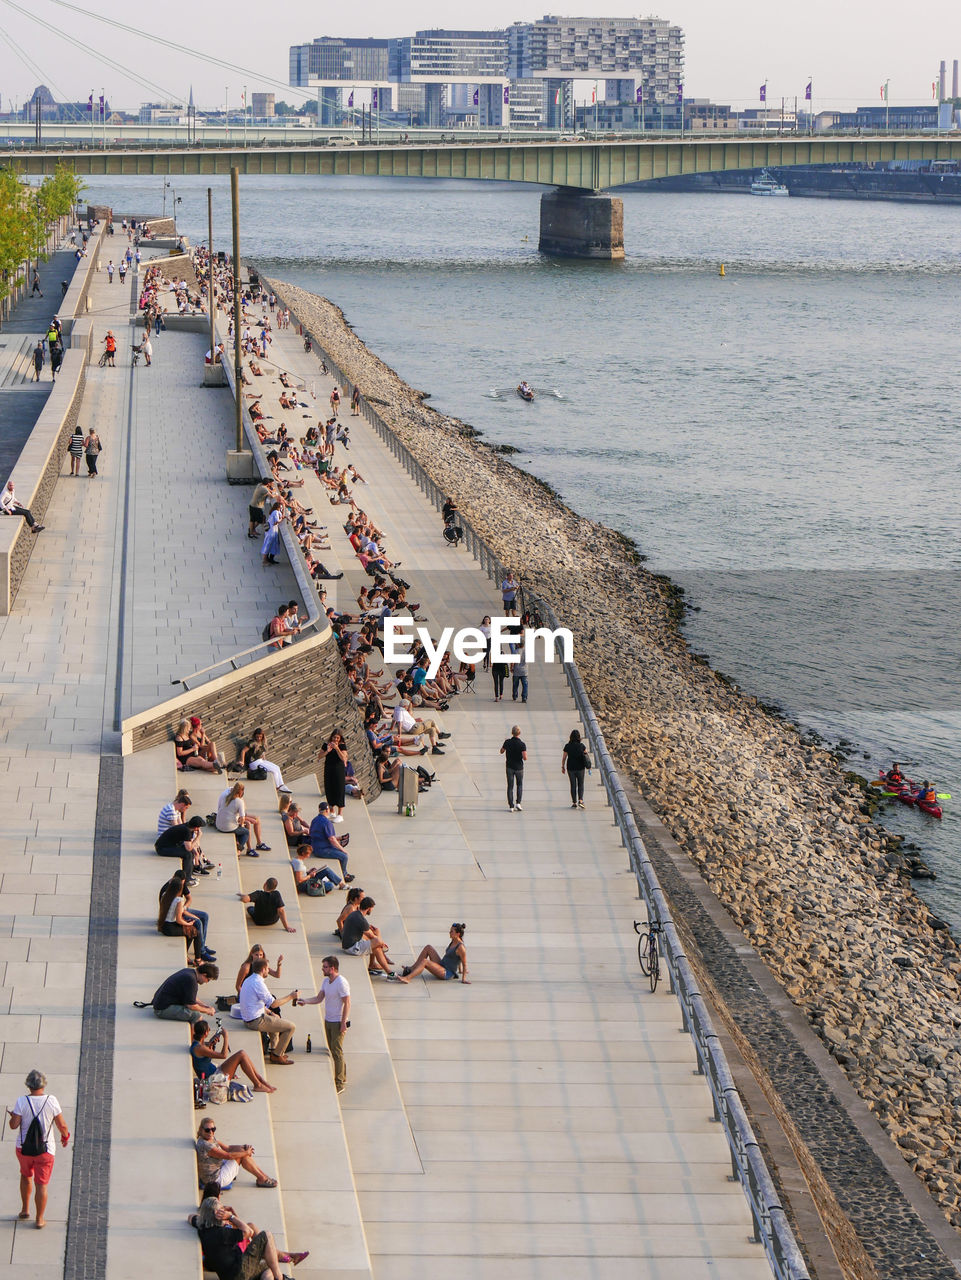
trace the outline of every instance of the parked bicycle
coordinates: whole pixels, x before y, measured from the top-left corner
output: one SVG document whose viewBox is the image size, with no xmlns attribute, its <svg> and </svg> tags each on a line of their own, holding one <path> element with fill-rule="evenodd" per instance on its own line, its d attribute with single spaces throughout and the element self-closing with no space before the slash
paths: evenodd
<svg viewBox="0 0 961 1280">
<path fill-rule="evenodd" d="M 638 958 L 642 973 L 649 978 L 651 993 L 655 992 L 658 984 L 660 964 L 659 953 L 659 938 L 663 933 L 663 928 L 657 919 L 643 922 L 634 921 L 635 932 L 639 935 L 638 944 Z"/>
</svg>

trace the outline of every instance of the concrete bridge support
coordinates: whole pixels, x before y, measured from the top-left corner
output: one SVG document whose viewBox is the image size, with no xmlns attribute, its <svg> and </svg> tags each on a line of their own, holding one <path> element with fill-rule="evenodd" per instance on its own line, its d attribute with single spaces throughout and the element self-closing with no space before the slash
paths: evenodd
<svg viewBox="0 0 961 1280">
<path fill-rule="evenodd" d="M 554 256 L 615 260 L 624 258 L 623 227 L 623 202 L 619 198 L 567 188 L 559 188 L 541 196 L 539 251 Z"/>
</svg>

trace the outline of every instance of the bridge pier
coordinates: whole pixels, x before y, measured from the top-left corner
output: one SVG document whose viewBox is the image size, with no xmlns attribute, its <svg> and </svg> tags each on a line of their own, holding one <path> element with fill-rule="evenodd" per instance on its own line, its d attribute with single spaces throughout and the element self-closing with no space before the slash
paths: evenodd
<svg viewBox="0 0 961 1280">
<path fill-rule="evenodd" d="M 559 188 L 541 196 L 539 251 L 552 256 L 586 258 L 598 260 L 615 260 L 624 258 L 623 227 L 623 204 L 622 199 L 580 189 Z"/>
</svg>

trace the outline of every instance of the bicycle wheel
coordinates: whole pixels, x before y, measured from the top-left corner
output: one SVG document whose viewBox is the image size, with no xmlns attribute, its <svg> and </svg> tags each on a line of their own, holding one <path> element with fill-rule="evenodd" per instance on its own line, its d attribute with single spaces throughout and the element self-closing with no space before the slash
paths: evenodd
<svg viewBox="0 0 961 1280">
<path fill-rule="evenodd" d="M 650 957 L 651 953 L 650 942 L 651 936 L 649 930 L 645 930 L 639 934 L 638 945 L 638 956 L 640 968 L 643 975 L 650 976 Z"/>
<path fill-rule="evenodd" d="M 657 944 L 657 936 L 653 934 L 651 936 L 649 958 L 649 975 L 650 989 L 653 994 L 656 990 L 659 978 L 659 954 Z"/>
</svg>

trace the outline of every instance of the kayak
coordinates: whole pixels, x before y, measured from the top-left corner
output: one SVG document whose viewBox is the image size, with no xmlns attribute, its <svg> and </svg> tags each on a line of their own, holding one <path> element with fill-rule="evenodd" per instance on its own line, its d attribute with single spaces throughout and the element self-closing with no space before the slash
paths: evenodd
<svg viewBox="0 0 961 1280">
<path fill-rule="evenodd" d="M 908 787 L 904 787 L 897 797 L 904 805 L 916 807 L 923 812 L 933 817 L 941 819 L 943 815 L 942 807 L 937 803 L 920 800 L 921 791 L 913 791 Z"/>
</svg>

